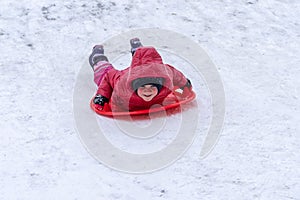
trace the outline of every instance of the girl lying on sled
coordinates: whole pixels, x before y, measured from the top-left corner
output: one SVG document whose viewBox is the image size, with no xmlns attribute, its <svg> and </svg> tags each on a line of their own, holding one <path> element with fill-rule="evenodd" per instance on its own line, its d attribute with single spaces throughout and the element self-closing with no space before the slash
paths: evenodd
<svg viewBox="0 0 300 200">
<path fill-rule="evenodd" d="M 93 101 L 97 110 L 104 110 L 116 112 L 126 112 L 150 109 L 154 104 L 165 105 L 170 104 L 177 101 L 173 93 L 176 89 L 181 88 L 181 96 L 183 97 L 191 93 L 192 87 L 190 80 L 186 78 L 183 74 L 172 66 L 167 64 L 164 64 L 161 57 L 154 47 L 144 47 L 138 38 L 134 38 L 130 40 L 132 57 L 132 61 L 130 66 L 123 70 L 119 70 L 115 69 L 104 54 L 104 49 L 102 45 L 95 45 L 89 58 L 90 65 L 92 66 L 94 73 L 94 81 L 97 85 L 98 89 L 94 98 Z"/>
</svg>

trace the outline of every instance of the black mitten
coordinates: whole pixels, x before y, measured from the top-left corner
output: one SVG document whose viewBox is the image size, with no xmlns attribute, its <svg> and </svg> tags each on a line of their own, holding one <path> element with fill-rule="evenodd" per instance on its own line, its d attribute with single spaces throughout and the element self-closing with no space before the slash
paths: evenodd
<svg viewBox="0 0 300 200">
<path fill-rule="evenodd" d="M 97 94 L 94 99 L 93 101 L 94 103 L 99 105 L 104 106 L 104 104 L 109 102 L 109 99 L 101 95 Z"/>
<path fill-rule="evenodd" d="M 193 88 L 192 87 L 191 81 L 188 79 L 187 78 L 187 83 L 182 87 L 181 88 L 182 90 L 186 87 L 189 89 Z"/>
</svg>

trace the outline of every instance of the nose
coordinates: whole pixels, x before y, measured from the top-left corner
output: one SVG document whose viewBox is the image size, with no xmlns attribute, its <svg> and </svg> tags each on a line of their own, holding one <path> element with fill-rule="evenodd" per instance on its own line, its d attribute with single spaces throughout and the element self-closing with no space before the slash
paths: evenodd
<svg viewBox="0 0 300 200">
<path fill-rule="evenodd" d="M 152 86 L 147 86 L 149 85 L 145 86 L 144 87 L 144 91 L 147 92 L 152 92 L 153 89 Z"/>
</svg>

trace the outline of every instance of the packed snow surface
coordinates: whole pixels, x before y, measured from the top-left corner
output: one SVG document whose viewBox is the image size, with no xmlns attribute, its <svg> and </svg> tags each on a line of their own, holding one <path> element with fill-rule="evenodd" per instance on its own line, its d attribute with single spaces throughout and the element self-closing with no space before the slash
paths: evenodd
<svg viewBox="0 0 300 200">
<path fill-rule="evenodd" d="M 166 199 L 170 200 L 199 199 L 248 199 L 293 200 L 300 199 L 300 133 L 300 69 L 300 2 L 296 0 L 223 0 L 147 1 L 135 0 L 131 1 L 67 0 L 23 0 L 17 1 L 1 0 L 0 5 L 0 123 L 1 127 L 0 158 L 0 199 L 92 199 L 151 200 Z M 156 172 L 138 175 L 116 171 L 100 163 L 89 154 L 82 144 L 75 128 L 72 103 L 74 85 L 79 71 L 84 65 L 93 46 L 123 32 L 141 28 L 156 28 L 170 30 L 184 35 L 200 45 L 207 53 L 216 66 L 223 81 L 226 97 L 226 116 L 224 126 L 217 144 L 209 156 L 201 160 L 199 156 L 202 143 L 211 117 L 209 95 L 203 79 L 195 80 L 195 74 L 187 67 L 181 66 L 179 58 L 170 56 L 167 52 L 161 52 L 164 60 L 182 69 L 191 79 L 198 94 L 197 99 L 202 112 L 199 122 L 199 134 L 190 148 L 181 159 L 169 166 Z M 157 142 L 149 141 L 152 146 L 142 145 L 134 147 L 130 140 L 128 146 L 117 135 L 107 134 L 111 141 L 128 151 L 150 152 L 169 143 L 167 137 Z M 126 58 L 121 58 L 114 63 L 120 67 L 126 67 Z M 170 116 L 170 122 L 178 116 Z"/>
</svg>

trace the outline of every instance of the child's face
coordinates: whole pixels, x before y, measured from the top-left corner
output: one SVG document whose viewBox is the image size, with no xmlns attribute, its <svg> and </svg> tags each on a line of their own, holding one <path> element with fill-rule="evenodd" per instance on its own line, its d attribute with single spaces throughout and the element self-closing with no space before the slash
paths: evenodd
<svg viewBox="0 0 300 200">
<path fill-rule="evenodd" d="M 139 87 L 137 90 L 137 95 L 143 99 L 143 100 L 147 102 L 152 100 L 158 93 L 158 91 L 157 87 L 156 87 L 152 85 L 146 85 Z"/>
</svg>

